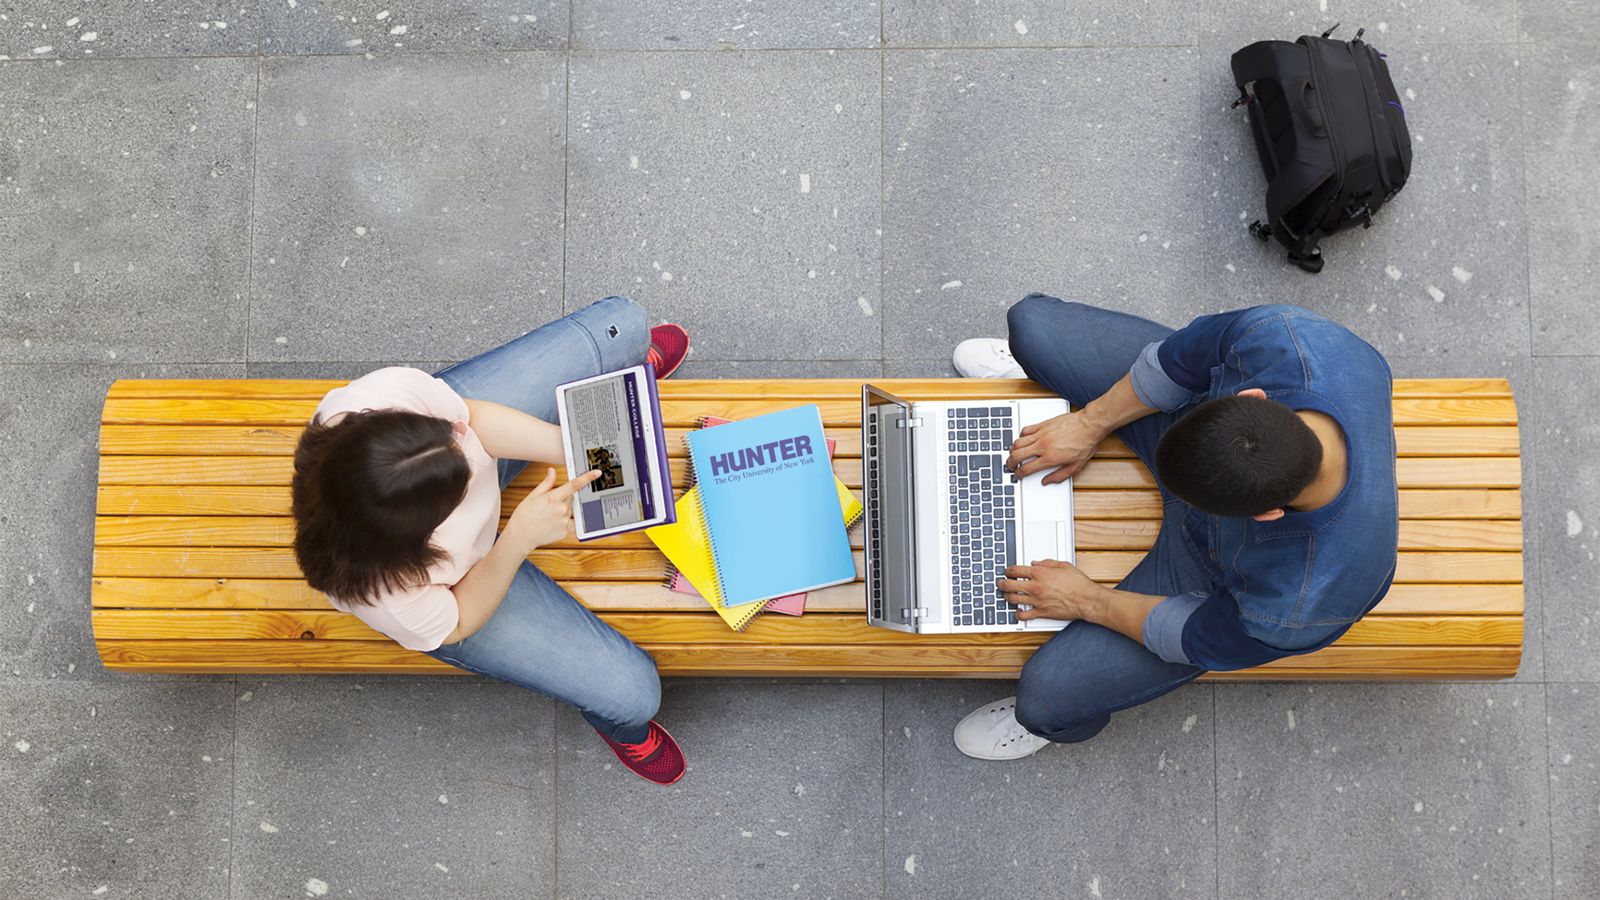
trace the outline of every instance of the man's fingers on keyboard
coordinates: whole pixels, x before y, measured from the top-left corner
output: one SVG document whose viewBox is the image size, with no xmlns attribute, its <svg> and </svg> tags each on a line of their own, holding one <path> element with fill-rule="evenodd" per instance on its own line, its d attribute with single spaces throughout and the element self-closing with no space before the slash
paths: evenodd
<svg viewBox="0 0 1600 900">
<path fill-rule="evenodd" d="M 1034 574 L 1032 567 L 1024 565 L 1013 565 L 1007 567 L 1004 574 L 1008 577 L 1013 579 L 1022 578 L 1032 578 Z"/>
</svg>

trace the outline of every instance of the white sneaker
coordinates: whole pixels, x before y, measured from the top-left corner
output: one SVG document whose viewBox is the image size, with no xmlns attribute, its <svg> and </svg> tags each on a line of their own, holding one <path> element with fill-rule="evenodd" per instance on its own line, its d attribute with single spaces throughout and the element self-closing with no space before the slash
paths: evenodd
<svg viewBox="0 0 1600 900">
<path fill-rule="evenodd" d="M 964 718 L 954 729 L 954 739 L 959 751 L 970 757 L 983 760 L 1012 760 L 1029 756 L 1052 743 L 1029 732 L 1019 724 L 1015 717 L 1016 697 L 1008 697 L 978 709 Z"/>
<path fill-rule="evenodd" d="M 962 341 L 956 348 L 953 355 L 954 368 L 965 378 L 1026 378 L 1024 371 L 1011 354 L 1007 341 L 998 339 L 978 338 Z"/>
</svg>

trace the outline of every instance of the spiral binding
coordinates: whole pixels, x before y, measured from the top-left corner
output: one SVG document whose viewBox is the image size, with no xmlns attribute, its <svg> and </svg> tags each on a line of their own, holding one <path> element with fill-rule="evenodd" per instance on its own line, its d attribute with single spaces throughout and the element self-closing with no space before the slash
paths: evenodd
<svg viewBox="0 0 1600 900">
<path fill-rule="evenodd" d="M 713 563 L 718 559 L 714 536 L 704 508 L 704 492 L 699 492 L 695 499 L 702 521 L 706 523 L 707 540 L 710 546 Z M 696 432 L 690 432 L 684 436 L 688 451 L 689 483 L 691 487 L 698 484 L 698 477 L 695 467 L 692 438 Z M 719 566 L 715 574 L 718 596 L 709 599 L 723 609 L 728 609 L 724 603 L 727 593 Z M 755 608 L 749 617 L 739 621 L 735 628 L 740 631 L 765 607 L 765 603 L 752 604 Z M 697 431 L 703 428 L 707 417 L 703 416 L 697 419 Z"/>
</svg>

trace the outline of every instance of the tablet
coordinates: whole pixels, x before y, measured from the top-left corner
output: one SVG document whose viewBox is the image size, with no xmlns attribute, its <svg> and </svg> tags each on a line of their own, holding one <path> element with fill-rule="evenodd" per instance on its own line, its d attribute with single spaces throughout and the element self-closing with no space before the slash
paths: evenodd
<svg viewBox="0 0 1600 900">
<path fill-rule="evenodd" d="M 589 540 L 677 521 L 654 369 L 647 364 L 562 384 L 555 389 L 568 478 L 599 469 L 601 477 L 572 497 L 574 518 L 578 540 Z"/>
</svg>

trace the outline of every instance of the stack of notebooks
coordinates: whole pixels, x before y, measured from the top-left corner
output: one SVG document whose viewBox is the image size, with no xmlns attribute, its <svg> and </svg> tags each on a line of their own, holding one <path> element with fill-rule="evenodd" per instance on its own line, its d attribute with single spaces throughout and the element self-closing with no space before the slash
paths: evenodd
<svg viewBox="0 0 1600 900">
<path fill-rule="evenodd" d="M 731 628 L 741 631 L 764 609 L 788 615 L 803 614 L 806 591 L 855 579 L 855 567 L 847 532 L 864 511 L 861 503 L 832 472 L 831 459 L 834 443 L 825 439 L 818 409 L 813 404 L 737 422 L 708 416 L 700 421 L 701 429 L 689 434 L 688 443 L 696 483 L 676 502 L 677 521 L 645 532 L 671 561 L 666 584 L 677 592 L 700 595 Z"/>
</svg>

